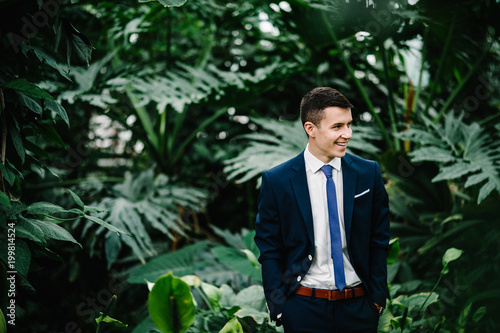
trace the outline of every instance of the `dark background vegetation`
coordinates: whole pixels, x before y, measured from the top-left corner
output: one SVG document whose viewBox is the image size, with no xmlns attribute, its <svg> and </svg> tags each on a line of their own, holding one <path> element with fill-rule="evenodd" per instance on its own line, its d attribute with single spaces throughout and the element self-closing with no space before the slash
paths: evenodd
<svg viewBox="0 0 500 333">
<path fill-rule="evenodd" d="M 392 234 L 399 247 L 398 259 L 389 265 L 390 301 L 380 331 L 498 332 L 499 264 L 500 123 L 499 96 L 499 3 L 493 0 L 469 1 L 329 1 L 313 0 L 265 1 L 168 0 L 152 1 L 28 1 L 0 0 L 0 85 L 2 133 L 0 211 L 3 275 L 8 269 L 8 223 L 16 224 L 16 326 L 8 326 L 11 332 L 90 332 L 96 330 L 95 320 L 114 294 L 118 295 L 111 316 L 129 324 L 128 328 L 107 327 L 102 331 L 132 332 L 147 315 L 148 290 L 144 284 L 130 282 L 128 274 L 152 259 L 206 240 L 212 244 L 232 245 L 253 230 L 260 172 L 302 151 L 306 140 L 297 120 L 300 97 L 316 86 L 333 86 L 345 94 L 355 106 L 356 124 L 350 152 L 379 162 L 391 200 Z M 260 283 L 258 278 L 243 274 L 207 249 L 189 269 L 202 280 L 217 286 L 227 283 L 236 291 Z M 233 313 L 226 313 L 223 319 L 200 306 L 196 315 L 213 323 L 209 329 L 196 322 L 191 332 L 219 331 Z M 442 255 L 452 247 L 464 253 L 443 272 Z M 432 306 L 423 308 L 407 305 L 411 296 L 419 305 L 431 295 Z M 258 323 L 246 324 L 245 331 L 265 331 Z M 8 301 L 6 284 L 1 297 L 3 314 Z M 112 226 L 133 236 L 113 232 Z"/>
</svg>

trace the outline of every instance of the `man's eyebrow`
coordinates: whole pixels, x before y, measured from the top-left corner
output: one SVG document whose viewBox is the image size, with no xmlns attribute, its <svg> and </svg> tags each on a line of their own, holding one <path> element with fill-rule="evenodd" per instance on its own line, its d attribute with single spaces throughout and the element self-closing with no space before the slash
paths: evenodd
<svg viewBox="0 0 500 333">
<path fill-rule="evenodd" d="M 346 124 L 346 123 L 342 122 L 338 122 L 333 124 L 332 125 L 332 126 L 341 125 Z M 352 118 L 349 122 L 348 120 L 347 124 L 351 123 L 353 123 L 353 122 Z"/>
</svg>

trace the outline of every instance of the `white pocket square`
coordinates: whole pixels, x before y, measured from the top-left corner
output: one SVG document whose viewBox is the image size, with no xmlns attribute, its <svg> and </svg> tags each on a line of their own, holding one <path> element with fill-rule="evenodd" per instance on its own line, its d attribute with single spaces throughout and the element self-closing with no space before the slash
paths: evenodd
<svg viewBox="0 0 500 333">
<path fill-rule="evenodd" d="M 354 198 L 357 198 L 366 194 L 369 193 L 370 189 L 368 189 L 360 193 L 355 195 Z"/>
</svg>

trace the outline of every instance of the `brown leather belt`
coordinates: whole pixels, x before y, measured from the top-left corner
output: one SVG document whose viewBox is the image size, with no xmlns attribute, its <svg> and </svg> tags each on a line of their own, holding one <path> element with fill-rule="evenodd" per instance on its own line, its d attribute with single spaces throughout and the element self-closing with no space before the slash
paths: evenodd
<svg viewBox="0 0 500 333">
<path fill-rule="evenodd" d="M 321 298 L 331 300 L 335 300 L 348 299 L 362 296 L 366 294 L 364 287 L 360 286 L 360 287 L 347 288 L 341 291 L 337 290 L 332 290 L 316 289 L 299 286 L 295 291 L 296 294 L 305 296 Z"/>
</svg>

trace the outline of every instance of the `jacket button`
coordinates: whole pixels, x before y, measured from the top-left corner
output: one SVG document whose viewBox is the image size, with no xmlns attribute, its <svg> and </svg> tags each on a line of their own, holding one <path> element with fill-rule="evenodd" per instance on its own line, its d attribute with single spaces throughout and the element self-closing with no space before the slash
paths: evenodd
<svg viewBox="0 0 500 333">
<path fill-rule="evenodd" d="M 313 259 L 312 255 L 308 255 L 308 258 L 311 262 Z"/>
<path fill-rule="evenodd" d="M 300 277 L 302 276 L 298 276 L 297 279 L 298 282 L 300 282 L 302 278 Z"/>
</svg>

